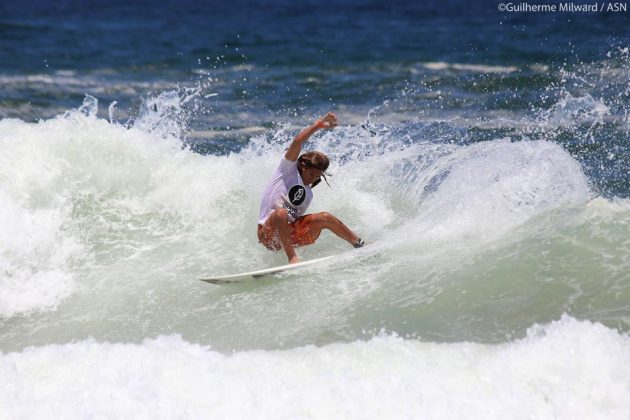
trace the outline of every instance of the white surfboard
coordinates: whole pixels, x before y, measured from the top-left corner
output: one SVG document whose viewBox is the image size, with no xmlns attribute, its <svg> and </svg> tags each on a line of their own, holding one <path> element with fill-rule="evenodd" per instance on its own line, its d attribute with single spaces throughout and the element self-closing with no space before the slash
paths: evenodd
<svg viewBox="0 0 630 420">
<path fill-rule="evenodd" d="M 308 266 L 324 262 L 335 257 L 336 256 L 329 256 L 325 257 L 319 258 L 292 264 L 278 266 L 260 270 L 236 274 L 230 275 L 198 279 L 202 281 L 214 284 L 224 284 L 235 283 L 257 279 L 266 276 L 286 271 L 299 269 Z"/>
</svg>

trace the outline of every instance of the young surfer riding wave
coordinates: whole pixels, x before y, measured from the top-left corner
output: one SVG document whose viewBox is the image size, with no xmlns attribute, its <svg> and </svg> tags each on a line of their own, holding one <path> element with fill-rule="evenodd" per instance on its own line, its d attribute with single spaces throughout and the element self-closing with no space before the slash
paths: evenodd
<svg viewBox="0 0 630 420">
<path fill-rule="evenodd" d="M 329 165 L 329 158 L 323 153 L 316 151 L 310 151 L 300 155 L 303 144 L 316 132 L 321 129 L 332 129 L 337 126 L 337 119 L 334 113 L 330 112 L 302 131 L 294 138 L 264 192 L 260 209 L 257 232 L 259 241 L 269 250 L 277 251 L 284 249 L 290 264 L 300 262 L 294 247 L 309 245 L 315 242 L 323 229 L 328 229 L 357 248 L 363 246 L 364 241 L 332 214 L 325 212 L 310 214 L 305 213 L 313 197 L 312 188 L 319 184 L 322 176 L 327 183 L 325 172 Z"/>
</svg>

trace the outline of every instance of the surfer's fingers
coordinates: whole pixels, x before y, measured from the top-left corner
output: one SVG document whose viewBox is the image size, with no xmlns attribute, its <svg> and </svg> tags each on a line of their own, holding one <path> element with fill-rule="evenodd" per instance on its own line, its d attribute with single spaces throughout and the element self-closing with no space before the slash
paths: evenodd
<svg viewBox="0 0 630 420">
<path fill-rule="evenodd" d="M 336 115 L 332 112 L 328 112 L 324 118 L 324 120 L 330 124 L 331 126 L 335 126 L 338 124 Z"/>
</svg>

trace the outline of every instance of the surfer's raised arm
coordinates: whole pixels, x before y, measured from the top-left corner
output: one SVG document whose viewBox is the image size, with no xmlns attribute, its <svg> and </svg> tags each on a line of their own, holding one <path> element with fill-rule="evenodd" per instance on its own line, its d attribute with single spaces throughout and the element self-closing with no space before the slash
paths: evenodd
<svg viewBox="0 0 630 420">
<path fill-rule="evenodd" d="M 302 148 L 302 144 L 316 132 L 320 129 L 331 129 L 338 126 L 336 114 L 330 112 L 320 118 L 311 125 L 305 128 L 295 137 L 285 154 L 285 159 L 292 161 L 296 161 L 298 158 Z"/>
</svg>

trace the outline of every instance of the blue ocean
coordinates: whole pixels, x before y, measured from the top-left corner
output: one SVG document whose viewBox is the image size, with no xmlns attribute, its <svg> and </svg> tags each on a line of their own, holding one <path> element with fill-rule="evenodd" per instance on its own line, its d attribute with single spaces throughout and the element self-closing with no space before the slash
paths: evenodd
<svg viewBox="0 0 630 420">
<path fill-rule="evenodd" d="M 534 3 L 443 1 L 160 1 L 2 0 L 0 10 L 0 419 L 162 418 L 167 419 L 421 418 L 425 419 L 627 419 L 630 408 L 630 18 L 630 3 L 598 2 L 595 11 L 539 11 Z M 339 127 L 315 134 L 304 147 L 330 156 L 329 185 L 316 186 L 310 211 L 335 213 L 368 244 L 357 251 L 327 231 L 314 245 L 297 249 L 301 260 L 337 255 L 326 263 L 237 285 L 215 286 L 197 279 L 286 264 L 286 255 L 265 250 L 257 241 L 256 223 L 263 190 L 288 145 L 299 130 L 331 110 L 338 115 Z"/>
</svg>

